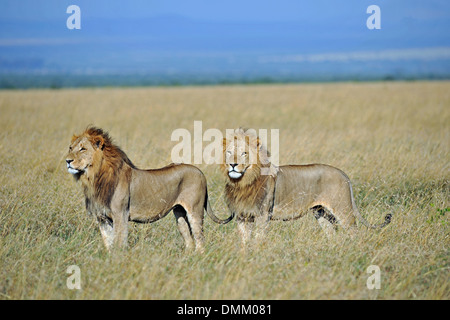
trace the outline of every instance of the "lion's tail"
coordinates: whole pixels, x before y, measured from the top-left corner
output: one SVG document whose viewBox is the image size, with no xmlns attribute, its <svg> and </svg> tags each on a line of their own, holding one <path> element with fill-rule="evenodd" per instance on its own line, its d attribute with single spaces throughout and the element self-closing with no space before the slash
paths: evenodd
<svg viewBox="0 0 450 320">
<path fill-rule="evenodd" d="M 377 224 L 371 224 L 362 216 L 357 207 L 354 198 L 353 192 L 352 185 L 350 181 L 347 176 L 348 185 L 349 184 L 351 200 L 352 202 L 353 211 L 354 215 L 358 218 L 361 223 L 368 228 L 374 229 L 378 229 L 382 228 L 386 226 L 390 223 L 392 218 L 392 214 L 390 213 L 386 214 L 384 218 L 384 222 Z"/>
<path fill-rule="evenodd" d="M 213 211 L 210 205 L 208 197 L 208 192 L 206 192 L 204 206 L 204 208 L 211 219 L 216 223 L 221 224 L 225 224 L 229 222 L 234 218 L 234 214 L 232 214 L 226 219 L 221 219 L 216 216 Z"/>
</svg>

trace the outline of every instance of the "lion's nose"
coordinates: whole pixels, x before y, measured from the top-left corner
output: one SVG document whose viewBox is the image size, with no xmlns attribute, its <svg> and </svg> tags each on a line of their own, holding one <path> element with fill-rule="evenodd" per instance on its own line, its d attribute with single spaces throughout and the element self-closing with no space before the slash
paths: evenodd
<svg viewBox="0 0 450 320">
<path fill-rule="evenodd" d="M 230 165 L 232 168 L 233 169 L 239 164 L 233 163 L 235 164 L 230 164 Z"/>
<path fill-rule="evenodd" d="M 73 159 L 66 159 L 66 163 L 69 165 L 72 161 L 73 163 Z"/>
</svg>

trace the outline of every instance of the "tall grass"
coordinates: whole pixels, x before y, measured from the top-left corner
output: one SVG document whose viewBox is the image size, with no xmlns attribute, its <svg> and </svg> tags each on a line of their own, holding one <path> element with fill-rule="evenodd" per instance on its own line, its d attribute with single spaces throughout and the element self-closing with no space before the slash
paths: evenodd
<svg viewBox="0 0 450 320">
<path fill-rule="evenodd" d="M 449 208 L 450 112 L 450 82 L 414 82 L 410 83 L 370 83 L 154 88 L 0 91 L 0 299 L 347 299 L 449 299 Z M 85 211 L 81 188 L 65 170 L 64 157 L 73 133 L 79 133 L 90 123 L 107 129 L 138 167 L 155 168 L 168 164 L 174 142 L 170 141 L 172 130 L 185 128 L 193 132 L 193 120 L 203 120 L 203 129 L 216 128 L 223 130 L 243 126 L 253 128 L 280 129 L 280 164 L 325 163 L 341 168 L 353 181 L 356 201 L 363 215 L 371 222 L 378 222 L 388 212 L 395 214 L 392 223 L 381 231 L 368 230 L 361 225 L 353 237 L 340 232 L 332 240 L 327 238 L 311 215 L 292 222 L 272 222 L 264 241 L 242 252 L 234 222 L 221 227 L 205 217 L 206 250 L 204 254 L 186 253 L 172 214 L 153 224 L 141 225 L 130 223 L 129 249 L 121 254 L 107 255 L 95 224 Z M 217 166 L 201 164 L 201 168 L 207 177 L 211 202 L 217 214 L 225 217 L 228 213 L 223 200 L 224 179 Z M 81 290 L 69 290 L 66 285 L 67 267 L 76 264 L 81 270 Z M 369 265 L 379 265 L 381 273 L 381 289 L 369 290 L 366 285 Z"/>
</svg>

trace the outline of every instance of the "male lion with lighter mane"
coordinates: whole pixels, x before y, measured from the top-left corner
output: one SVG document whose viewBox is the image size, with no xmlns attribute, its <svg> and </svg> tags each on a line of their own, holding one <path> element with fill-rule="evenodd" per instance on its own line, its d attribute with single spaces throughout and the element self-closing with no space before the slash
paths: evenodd
<svg viewBox="0 0 450 320">
<path fill-rule="evenodd" d="M 66 161 L 68 172 L 81 182 L 84 191 L 86 210 L 96 218 L 105 246 L 109 250 L 113 247 L 126 247 L 128 231 L 128 221 L 144 223 L 159 220 L 173 210 L 177 223 L 178 228 L 185 242 L 186 248 L 191 249 L 195 245 L 196 250 L 203 251 L 203 219 L 205 210 L 216 223 L 226 223 L 232 219 L 221 220 L 214 215 L 209 205 L 206 180 L 202 172 L 197 168 L 191 165 L 181 164 L 172 164 L 160 169 L 143 170 L 136 168 L 124 152 L 116 145 L 112 141 L 108 134 L 100 128 L 89 127 L 80 136 L 74 135 L 72 139 Z"/>
<path fill-rule="evenodd" d="M 385 221 L 378 225 L 371 225 L 363 218 L 357 208 L 354 200 L 351 182 L 343 171 L 328 165 L 320 164 L 275 166 L 269 162 L 269 154 L 253 129 L 235 129 L 233 134 L 224 138 L 224 161 L 221 167 L 227 178 L 225 189 L 225 200 L 233 218 L 235 215 L 243 245 L 249 240 L 253 229 L 256 224 L 257 236 L 263 232 L 270 220 L 294 220 L 311 211 L 327 234 L 333 233 L 337 224 L 345 229 L 355 226 L 355 216 L 366 226 L 370 228 L 380 228 L 385 226 L 391 221 L 391 214 L 385 215 Z"/>
</svg>

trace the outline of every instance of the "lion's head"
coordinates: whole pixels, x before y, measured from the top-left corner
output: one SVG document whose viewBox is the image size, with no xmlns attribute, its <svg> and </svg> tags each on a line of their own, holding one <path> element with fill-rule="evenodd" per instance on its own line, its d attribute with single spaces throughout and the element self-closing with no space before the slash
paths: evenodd
<svg viewBox="0 0 450 320">
<path fill-rule="evenodd" d="M 108 134 L 97 128 L 89 127 L 80 136 L 75 135 L 73 136 L 66 159 L 67 171 L 75 176 L 74 177 L 78 178 L 90 171 L 97 170 L 96 165 L 100 164 L 106 144 L 112 144 Z"/>
<path fill-rule="evenodd" d="M 74 135 L 72 139 L 66 159 L 67 171 L 77 177 L 90 172 L 94 173 L 101 169 L 100 165 L 107 167 L 114 167 L 118 165 L 123 161 L 130 165 L 133 168 L 134 166 L 123 151 L 118 146 L 114 145 L 108 133 L 99 128 L 93 127 L 89 127 L 80 135 Z"/>
<path fill-rule="evenodd" d="M 272 167 L 269 160 L 269 154 L 256 134 L 255 130 L 249 129 L 244 129 L 240 128 L 235 130 L 232 134 L 223 139 L 224 162 L 222 166 L 223 171 L 232 182 L 244 185 L 247 185 L 252 183 L 261 176 L 263 168 L 268 170 L 262 174 L 272 174 L 273 170 L 268 171 Z"/>
<path fill-rule="evenodd" d="M 95 127 L 88 127 L 82 134 L 73 136 L 66 159 L 67 170 L 74 176 L 76 180 L 80 179 L 85 187 L 85 192 L 87 197 L 92 195 L 108 206 L 114 189 L 117 184 L 117 176 L 123 166 L 123 163 L 127 163 L 130 167 L 135 168 L 133 164 L 122 150 L 113 143 L 107 132 Z"/>
</svg>

